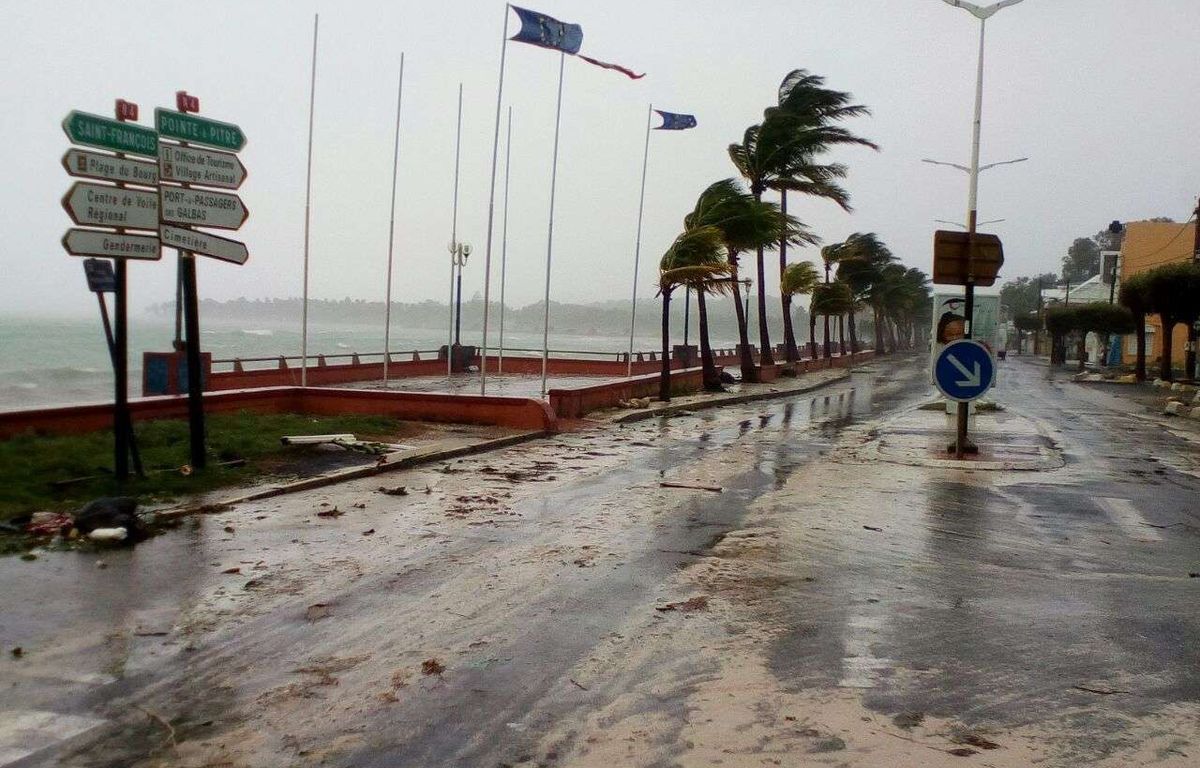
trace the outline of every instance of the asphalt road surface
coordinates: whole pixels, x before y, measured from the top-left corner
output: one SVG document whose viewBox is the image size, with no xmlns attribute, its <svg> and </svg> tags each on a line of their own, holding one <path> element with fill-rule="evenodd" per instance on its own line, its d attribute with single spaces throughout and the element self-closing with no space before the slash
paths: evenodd
<svg viewBox="0 0 1200 768">
<path fill-rule="evenodd" d="M 617 427 L 603 425 L 481 456 L 257 503 L 202 517 L 125 552 L 45 554 L 35 562 L 1 559 L 0 765 L 125 766 L 818 766 L 1194 766 L 1200 763 L 1200 580 L 1200 457 L 1193 433 L 1167 428 L 1105 390 L 1046 380 L 1045 369 L 1017 359 L 1002 364 L 995 397 L 1005 410 L 977 416 L 982 453 L 974 462 L 948 462 L 942 449 L 947 417 L 914 408 L 934 397 L 921 358 L 898 364 L 886 360 L 814 393 Z"/>
</svg>

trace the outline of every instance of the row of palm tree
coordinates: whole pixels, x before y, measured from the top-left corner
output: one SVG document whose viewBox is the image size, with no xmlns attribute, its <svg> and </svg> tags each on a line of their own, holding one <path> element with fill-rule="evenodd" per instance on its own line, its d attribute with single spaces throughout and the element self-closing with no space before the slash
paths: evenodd
<svg viewBox="0 0 1200 768">
<path fill-rule="evenodd" d="M 767 366 L 775 363 L 765 311 L 767 278 L 764 254 L 770 248 L 778 249 L 786 361 L 800 360 L 792 318 L 794 296 L 810 294 L 809 354 L 816 358 L 815 323 L 818 316 L 824 317 L 824 355 L 831 356 L 830 318 L 837 318 L 840 354 L 846 354 L 845 330 L 848 325 L 851 352 L 859 351 L 855 315 L 869 308 L 872 314 L 877 352 L 912 344 L 916 322 L 928 304 L 928 281 L 922 271 L 903 267 L 874 233 L 857 233 L 843 242 L 821 248 L 825 280 L 810 261 L 787 262 L 787 246 L 819 245 L 820 239 L 786 210 L 789 191 L 830 200 L 849 212 L 849 194 L 838 182 L 847 175 L 846 165 L 824 161 L 824 155 L 835 146 L 850 144 L 878 149 L 871 141 L 855 135 L 837 123 L 849 118 L 870 114 L 866 107 L 853 103 L 850 94 L 825 88 L 823 77 L 795 69 L 781 81 L 777 104 L 765 110 L 763 121 L 746 129 L 742 141 L 729 146 L 729 155 L 749 189 L 731 177 L 714 183 L 704 190 L 683 223 L 683 229 L 661 259 L 659 287 L 663 302 L 661 399 L 670 399 L 669 304 L 674 290 L 685 285 L 697 294 L 702 365 L 705 390 L 721 389 L 708 335 L 706 295 L 737 293 L 741 254 L 756 253 L 760 363 Z M 735 300 L 741 374 L 744 381 L 755 381 L 759 376 L 749 341 L 748 319 L 741 302 Z M 780 203 L 762 200 L 767 189 L 780 193 Z"/>
</svg>

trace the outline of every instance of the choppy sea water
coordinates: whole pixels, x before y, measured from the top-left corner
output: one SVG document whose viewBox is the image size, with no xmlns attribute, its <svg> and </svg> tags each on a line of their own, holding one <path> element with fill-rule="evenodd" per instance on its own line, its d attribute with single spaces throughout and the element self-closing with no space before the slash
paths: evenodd
<svg viewBox="0 0 1200 768">
<path fill-rule="evenodd" d="M 0 411 L 56 405 L 112 401 L 113 377 L 100 318 L 54 319 L 0 315 Z M 264 324 L 228 323 L 202 318 L 202 350 L 212 353 L 214 360 L 300 354 L 301 334 L 298 325 L 291 326 Z M 377 325 L 309 325 L 309 354 L 334 354 L 380 352 L 383 347 L 383 324 Z M 169 319 L 130 317 L 129 396 L 140 396 L 143 351 L 171 351 L 175 325 Z M 550 348 L 617 353 L 628 348 L 628 337 L 594 335 L 578 336 L 551 333 Z M 434 350 L 446 342 L 446 330 L 406 329 L 392 326 L 391 347 L 394 354 L 414 350 Z M 505 347 L 541 348 L 541 334 L 505 332 Z M 636 350 L 658 349 L 658 338 L 636 337 Z M 464 327 L 463 342 L 479 344 L 479 332 L 469 333 Z"/>
</svg>

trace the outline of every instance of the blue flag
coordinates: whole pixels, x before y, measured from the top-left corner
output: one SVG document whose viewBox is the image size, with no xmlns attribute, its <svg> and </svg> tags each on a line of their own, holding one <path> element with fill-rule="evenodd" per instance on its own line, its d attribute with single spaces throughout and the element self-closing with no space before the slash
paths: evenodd
<svg viewBox="0 0 1200 768">
<path fill-rule="evenodd" d="M 565 23 L 544 14 L 514 6 L 510 6 L 517 14 L 521 22 L 521 28 L 511 40 L 562 51 L 574 55 L 580 50 L 583 38 L 581 25 Z"/>
<path fill-rule="evenodd" d="M 653 110 L 663 118 L 663 124 L 655 129 L 660 130 L 683 130 L 693 128 L 697 126 L 697 121 L 694 115 L 689 114 L 675 113 L 657 110 Z"/>
</svg>

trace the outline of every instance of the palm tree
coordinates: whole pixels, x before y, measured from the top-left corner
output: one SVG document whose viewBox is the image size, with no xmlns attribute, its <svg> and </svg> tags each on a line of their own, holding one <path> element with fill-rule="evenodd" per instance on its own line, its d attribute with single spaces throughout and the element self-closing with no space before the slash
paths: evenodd
<svg viewBox="0 0 1200 768">
<path fill-rule="evenodd" d="M 735 179 L 725 179 L 712 184 L 702 192 L 692 212 L 684 218 L 685 230 L 709 226 L 715 227 L 720 231 L 729 265 L 729 280 L 736 284 L 738 277 L 739 253 L 773 243 L 782 238 L 794 243 L 815 241 L 815 237 L 795 218 L 781 216 L 777 205 L 756 199 L 745 191 Z M 750 351 L 747 319 L 741 302 L 734 301 L 740 341 L 740 364 L 743 381 L 755 381 L 757 377 L 754 360 Z"/>
<path fill-rule="evenodd" d="M 895 257 L 874 232 L 852 234 L 840 246 L 838 276 L 850 285 L 856 304 L 866 304 L 871 307 L 875 331 L 875 349 L 882 353 L 883 286 L 883 268 L 896 261 Z M 849 320 L 852 351 L 858 351 L 855 317 L 852 312 Z"/>
<path fill-rule="evenodd" d="M 764 189 L 773 189 L 781 194 L 780 211 L 787 216 L 787 193 L 791 191 L 831 200 L 849 211 L 849 193 L 836 182 L 847 175 L 847 167 L 839 163 L 821 164 L 816 159 L 835 145 L 854 144 L 878 149 L 877 145 L 833 124 L 846 119 L 870 114 L 865 106 L 851 103 L 851 94 L 826 88 L 824 78 L 802 69 L 790 71 L 783 79 L 778 90 L 778 105 L 765 110 L 763 124 L 748 129 L 741 144 L 730 145 L 730 156 L 759 199 Z M 765 350 L 769 348 L 764 310 L 765 299 L 762 249 L 758 250 L 760 317 L 760 340 Z M 784 305 L 784 328 L 787 359 L 793 362 L 798 356 L 790 314 Z M 787 241 L 781 240 L 778 247 L 781 279 L 787 264 Z"/>
<path fill-rule="evenodd" d="M 818 283 L 813 290 L 810 310 L 813 316 L 818 314 L 822 315 L 825 321 L 825 329 L 829 328 L 828 317 L 833 316 L 840 316 L 849 310 L 854 304 L 848 287 L 845 283 L 834 281 L 835 282 Z M 832 356 L 831 345 L 831 340 L 827 332 L 824 342 L 824 357 L 828 359 Z M 810 319 L 810 334 L 815 328 L 815 322 Z"/>
<path fill-rule="evenodd" d="M 700 339 L 705 389 L 721 389 L 709 342 L 705 294 L 714 290 L 724 290 L 719 285 L 726 283 L 730 268 L 725 256 L 721 230 L 713 226 L 702 226 L 687 230 L 679 235 L 664 255 L 660 263 L 659 288 L 662 299 L 662 373 L 660 381 L 660 400 L 670 400 L 670 366 L 669 305 L 672 291 L 683 284 L 696 289 L 700 316 Z"/>
<path fill-rule="evenodd" d="M 785 316 L 785 328 L 790 331 L 792 325 L 790 319 L 791 308 L 793 296 L 797 294 L 811 294 L 815 287 L 820 284 L 820 278 L 816 268 L 811 262 L 805 261 L 787 265 L 783 272 L 780 286 Z M 795 340 L 793 336 L 790 343 L 789 352 L 789 360 L 794 361 L 799 356 L 791 354 L 795 351 Z M 815 315 L 810 314 L 810 331 L 815 328 Z M 815 357 L 815 345 L 810 356 Z"/>
</svg>

